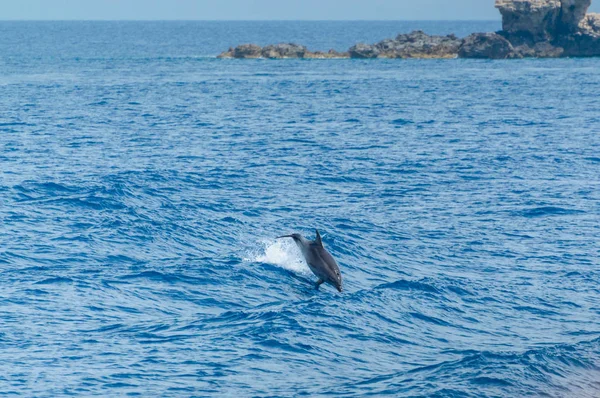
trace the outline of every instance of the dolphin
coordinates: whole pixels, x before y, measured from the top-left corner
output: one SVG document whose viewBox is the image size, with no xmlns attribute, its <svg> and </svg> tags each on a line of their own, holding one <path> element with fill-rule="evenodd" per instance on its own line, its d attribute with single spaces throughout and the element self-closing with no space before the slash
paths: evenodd
<svg viewBox="0 0 600 398">
<path fill-rule="evenodd" d="M 277 239 L 284 238 L 292 238 L 300 249 L 311 271 L 319 278 L 316 284 L 317 290 L 322 283 L 327 283 L 333 286 L 340 292 L 342 292 L 342 279 L 339 267 L 330 253 L 324 248 L 320 234 L 316 229 L 316 237 L 314 241 L 307 240 L 301 235 L 296 233 L 277 237 Z"/>
</svg>

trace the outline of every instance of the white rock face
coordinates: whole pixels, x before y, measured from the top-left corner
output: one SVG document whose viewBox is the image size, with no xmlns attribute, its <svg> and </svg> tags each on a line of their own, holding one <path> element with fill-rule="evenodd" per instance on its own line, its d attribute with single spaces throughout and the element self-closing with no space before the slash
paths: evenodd
<svg viewBox="0 0 600 398">
<path fill-rule="evenodd" d="M 590 13 L 585 16 L 584 20 L 580 24 L 580 29 L 584 32 L 589 35 L 596 36 L 600 37 L 600 14 L 596 13 Z"/>
<path fill-rule="evenodd" d="M 495 6 L 501 12 L 503 19 L 503 30 L 510 33 L 525 32 L 531 33 L 535 37 L 547 37 L 559 33 L 568 33 L 575 32 L 580 29 L 580 25 L 586 18 L 586 12 L 590 5 L 592 0 L 496 0 Z"/>
<path fill-rule="evenodd" d="M 496 0 L 495 7 L 499 9 L 503 20 L 503 30 L 510 33 L 524 32 L 528 32 L 536 36 L 545 36 L 548 32 L 553 31 L 560 16 L 561 4 L 561 0 Z"/>
</svg>

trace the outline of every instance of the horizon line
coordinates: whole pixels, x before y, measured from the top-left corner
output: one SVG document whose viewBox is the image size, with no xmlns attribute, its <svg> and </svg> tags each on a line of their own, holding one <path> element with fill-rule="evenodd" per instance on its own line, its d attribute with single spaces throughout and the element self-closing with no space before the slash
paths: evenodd
<svg viewBox="0 0 600 398">
<path fill-rule="evenodd" d="M 3 22 L 501 22 L 500 18 L 496 19 L 0 19 L 0 23 Z"/>
</svg>

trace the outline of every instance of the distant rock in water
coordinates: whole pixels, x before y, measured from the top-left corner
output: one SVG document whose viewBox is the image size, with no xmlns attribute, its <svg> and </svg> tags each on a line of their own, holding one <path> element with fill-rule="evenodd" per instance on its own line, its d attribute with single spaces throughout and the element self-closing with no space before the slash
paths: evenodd
<svg viewBox="0 0 600 398">
<path fill-rule="evenodd" d="M 443 36 L 429 35 L 421 31 L 414 31 L 408 34 L 400 34 L 394 39 L 386 39 L 374 44 L 357 43 L 346 52 L 338 52 L 332 49 L 328 52 L 310 51 L 304 46 L 292 43 L 269 45 L 263 48 L 254 44 L 244 44 L 222 53 L 217 58 L 265 58 L 269 59 L 304 58 L 322 59 L 345 58 L 370 59 L 381 58 L 469 58 L 504 59 L 530 57 L 581 57 L 600 56 L 600 14 L 586 14 L 592 0 L 496 0 L 495 4 L 502 16 L 502 30 L 495 33 L 475 33 L 463 39 L 458 38 L 453 35 Z"/>
<path fill-rule="evenodd" d="M 305 56 L 305 58 L 322 59 L 341 59 L 348 58 L 350 57 L 348 52 L 339 52 L 335 50 L 331 49 L 326 53 L 320 51 L 312 52 L 308 52 Z"/>
<path fill-rule="evenodd" d="M 459 49 L 462 44 L 462 40 L 453 35 L 443 36 L 428 35 L 422 31 L 418 30 L 408 34 L 400 34 L 394 39 L 387 39 L 373 45 L 362 44 L 357 44 L 349 49 L 350 58 L 453 58 L 457 57 Z"/>
<path fill-rule="evenodd" d="M 509 41 L 501 35 L 494 33 L 476 33 L 465 38 L 459 52 L 459 56 L 463 58 L 501 59 L 511 58 L 514 57 L 515 52 L 513 47 Z"/>
<path fill-rule="evenodd" d="M 254 44 L 244 44 L 228 50 L 220 54 L 217 58 L 239 58 L 243 59 L 248 58 L 285 59 L 303 58 L 322 59 L 345 58 L 350 58 L 347 52 L 343 53 L 332 50 L 326 53 L 321 51 L 311 52 L 304 46 L 292 43 L 279 43 L 281 44 L 269 45 L 262 48 Z"/>
<path fill-rule="evenodd" d="M 377 58 L 379 55 L 379 50 L 375 45 L 371 45 L 362 43 L 358 43 L 349 49 L 349 56 L 352 58 L 364 59 Z"/>
<path fill-rule="evenodd" d="M 346 52 L 338 52 L 332 49 L 328 53 L 317 51 L 312 53 L 304 46 L 292 43 L 283 43 L 262 47 L 252 44 L 244 44 L 220 54 L 217 58 L 263 58 L 272 59 L 305 58 L 327 59 L 334 58 L 356 58 L 360 59 L 379 58 L 456 58 L 463 41 L 454 35 L 442 36 L 429 35 L 421 31 L 415 31 L 408 34 L 400 34 L 394 39 L 387 39 L 375 44 L 366 44 L 360 43 L 353 46 Z"/>
<path fill-rule="evenodd" d="M 270 58 L 274 59 L 281 58 L 304 58 L 304 57 L 308 51 L 306 47 L 299 45 L 291 43 L 287 44 L 283 44 L 269 45 L 262 49 L 262 56 L 265 58 Z"/>
<path fill-rule="evenodd" d="M 230 48 L 227 54 L 230 54 L 230 57 L 235 58 L 262 58 L 262 51 L 261 47 L 253 44 L 244 44 L 239 46 L 234 49 Z M 220 57 L 224 58 L 226 53 L 222 53 Z"/>
</svg>

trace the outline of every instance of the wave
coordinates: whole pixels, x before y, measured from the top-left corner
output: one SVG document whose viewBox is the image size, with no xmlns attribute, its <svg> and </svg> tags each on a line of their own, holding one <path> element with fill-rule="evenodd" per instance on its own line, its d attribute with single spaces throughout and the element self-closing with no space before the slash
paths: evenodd
<svg viewBox="0 0 600 398">
<path fill-rule="evenodd" d="M 422 391 L 423 384 L 430 380 L 444 380 L 445 389 L 443 395 L 439 389 L 430 396 L 520 396 L 533 395 L 554 397 L 559 390 L 562 396 L 573 396 L 589 398 L 595 398 L 600 390 L 600 384 L 592 381 L 600 372 L 600 337 L 589 341 L 584 341 L 573 344 L 563 344 L 518 352 L 498 352 L 470 350 L 450 352 L 460 358 L 416 367 L 408 370 L 374 376 L 357 383 L 358 389 L 375 395 L 382 392 Z"/>
<path fill-rule="evenodd" d="M 528 218 L 532 218 L 548 216 L 559 215 L 570 215 L 579 214 L 584 212 L 580 210 L 563 208 L 554 206 L 545 206 L 524 210 L 518 213 L 518 215 Z"/>
<path fill-rule="evenodd" d="M 252 249 L 247 252 L 243 261 L 255 263 L 262 263 L 274 265 L 295 273 L 306 275 L 311 275 L 311 272 L 303 258 L 300 251 L 291 239 L 269 239 L 259 242 L 259 248 Z"/>
</svg>

